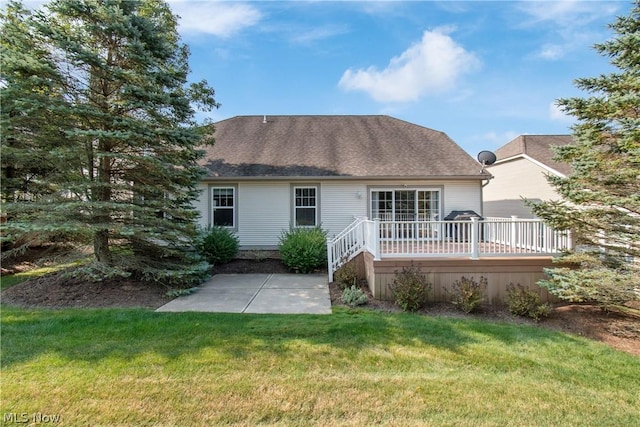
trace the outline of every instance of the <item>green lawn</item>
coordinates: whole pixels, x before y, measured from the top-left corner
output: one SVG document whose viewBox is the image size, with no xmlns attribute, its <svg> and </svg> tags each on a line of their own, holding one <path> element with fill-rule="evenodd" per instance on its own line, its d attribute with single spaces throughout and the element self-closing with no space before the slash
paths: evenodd
<svg viewBox="0 0 640 427">
<path fill-rule="evenodd" d="M 534 327 L 466 320 L 340 309 L 330 316 L 169 313 L 156 313 L 145 310 L 25 310 L 2 307 L 2 392 L 1 414 L 37 414 L 60 415 L 60 425 L 132 425 L 193 426 L 226 424 L 333 425 L 537 425 L 640 426 L 640 358 L 613 350 L 603 344 Z"/>
<path fill-rule="evenodd" d="M 0 276 L 0 290 L 2 290 L 28 280 L 32 279 L 56 272 L 68 267 L 80 265 L 87 262 L 88 260 L 85 256 L 85 258 L 65 263 L 58 263 L 53 265 L 34 268 L 30 270 L 10 275 Z"/>
</svg>

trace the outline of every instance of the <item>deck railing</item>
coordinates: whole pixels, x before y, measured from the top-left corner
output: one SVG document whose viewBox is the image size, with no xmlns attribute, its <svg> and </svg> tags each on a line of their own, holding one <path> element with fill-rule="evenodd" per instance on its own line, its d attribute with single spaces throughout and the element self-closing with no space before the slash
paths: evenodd
<svg viewBox="0 0 640 427">
<path fill-rule="evenodd" d="M 555 255 L 572 248 L 572 241 L 570 232 L 554 230 L 540 220 L 534 219 L 513 218 L 489 218 L 485 220 L 474 219 L 462 221 L 383 221 L 358 218 L 341 233 L 327 242 L 330 279 L 339 267 L 364 251 L 371 253 L 375 259 L 398 257 L 460 257 L 467 256 L 473 259 L 495 256 L 518 256 Z"/>
</svg>

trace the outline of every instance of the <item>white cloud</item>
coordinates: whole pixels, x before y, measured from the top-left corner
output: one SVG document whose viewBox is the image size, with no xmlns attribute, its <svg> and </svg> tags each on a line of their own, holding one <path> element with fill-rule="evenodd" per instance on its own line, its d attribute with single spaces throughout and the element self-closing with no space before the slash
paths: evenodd
<svg viewBox="0 0 640 427">
<path fill-rule="evenodd" d="M 248 27 L 252 26 L 259 22 L 262 16 L 259 10 L 252 5 L 241 3 L 237 3 L 213 1 L 199 1 L 195 2 L 191 1 L 174 1 L 169 2 L 173 12 L 181 17 L 179 21 L 179 29 L 182 34 L 208 34 L 224 38 L 229 37 Z"/>
<path fill-rule="evenodd" d="M 573 117 L 568 115 L 563 112 L 557 104 L 556 102 L 552 102 L 549 106 L 549 117 L 551 120 L 558 121 L 571 122 L 573 121 Z"/>
<path fill-rule="evenodd" d="M 363 69 L 345 71 L 339 82 L 339 87 L 347 91 L 359 90 L 365 92 L 374 99 L 381 102 L 403 102 L 416 100 L 425 95 L 446 91 L 452 89 L 461 75 L 474 70 L 479 66 L 480 62 L 473 53 L 468 52 L 448 35 L 450 28 L 439 28 L 432 31 L 425 31 L 421 40 L 410 47 L 399 56 L 392 58 L 385 69 L 379 70 L 373 66 Z"/>
<path fill-rule="evenodd" d="M 315 42 L 348 32 L 348 28 L 343 25 L 323 25 L 325 26 L 316 27 L 309 30 L 296 30 L 295 33 L 290 36 L 290 40 L 294 43 L 298 44 L 307 45 L 315 43 Z"/>
<path fill-rule="evenodd" d="M 615 14 L 618 9 L 617 5 L 596 1 L 572 0 L 563 0 L 559 1 L 538 1 L 524 2 L 520 4 L 521 10 L 528 14 L 532 18 L 525 23 L 528 25 L 536 25 L 545 22 L 550 22 L 563 28 L 567 26 L 573 27 L 586 25 L 604 16 Z"/>
<path fill-rule="evenodd" d="M 543 44 L 532 56 L 547 60 L 559 60 L 577 48 L 591 44 L 599 38 L 598 33 L 603 27 L 594 28 L 594 22 L 605 17 L 615 15 L 619 8 L 616 4 L 601 2 L 594 2 L 579 0 L 564 0 L 560 1 L 536 1 L 519 3 L 519 9 L 526 14 L 527 18 L 522 21 L 521 25 L 525 27 L 533 27 L 548 26 L 554 38 L 554 42 Z"/>
<path fill-rule="evenodd" d="M 475 135 L 473 138 L 474 141 L 478 141 L 480 144 L 484 144 L 484 149 L 493 150 L 502 146 L 506 144 L 514 139 L 520 135 L 525 133 L 520 133 L 513 131 L 505 131 L 501 132 L 491 131 L 485 133 L 481 135 Z"/>
<path fill-rule="evenodd" d="M 539 50 L 536 55 L 542 59 L 555 60 L 562 58 L 565 54 L 567 50 L 567 45 L 549 44 L 545 44 Z"/>
</svg>

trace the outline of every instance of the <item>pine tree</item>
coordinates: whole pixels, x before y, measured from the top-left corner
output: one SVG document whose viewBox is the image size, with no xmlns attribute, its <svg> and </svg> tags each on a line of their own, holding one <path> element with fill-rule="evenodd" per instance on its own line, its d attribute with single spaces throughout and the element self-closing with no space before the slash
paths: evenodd
<svg viewBox="0 0 640 427">
<path fill-rule="evenodd" d="M 217 107 L 213 91 L 205 81 L 187 85 L 189 48 L 180 42 L 176 18 L 166 3 L 160 0 L 55 0 L 31 15 L 17 3 L 10 3 L 2 19 L 2 55 L 0 71 L 4 85 L 2 89 L 3 209 L 9 218 L 3 228 L 6 235 L 18 236 L 23 232 L 65 233 L 74 236 L 88 234 L 92 242 L 95 261 L 87 270 L 104 274 L 136 275 L 144 279 L 180 282 L 191 273 L 195 261 L 186 250 L 196 233 L 195 220 L 198 214 L 193 205 L 202 171 L 197 162 L 202 155 L 198 147 L 209 142 L 198 130 L 194 117 L 194 104 L 205 110 Z M 200 272 L 204 265 L 196 264 Z"/>
<path fill-rule="evenodd" d="M 573 301 L 589 301 L 611 306 L 620 305 L 631 300 L 640 299 L 640 2 L 636 1 L 629 16 L 619 17 L 610 27 L 615 31 L 615 37 L 594 47 L 600 54 L 609 58 L 616 71 L 606 75 L 576 79 L 575 86 L 587 92 L 591 96 L 560 99 L 558 104 L 564 112 L 576 117 L 578 121 L 573 127 L 574 144 L 556 148 L 556 159 L 572 165 L 573 172 L 566 178 L 549 177 L 550 182 L 562 197 L 561 202 L 547 202 L 531 206 L 536 214 L 558 229 L 572 229 L 577 239 L 577 250 L 559 259 L 558 261 L 576 264 L 578 269 L 556 268 L 546 271 L 551 278 L 540 283 L 559 297 Z"/>
</svg>

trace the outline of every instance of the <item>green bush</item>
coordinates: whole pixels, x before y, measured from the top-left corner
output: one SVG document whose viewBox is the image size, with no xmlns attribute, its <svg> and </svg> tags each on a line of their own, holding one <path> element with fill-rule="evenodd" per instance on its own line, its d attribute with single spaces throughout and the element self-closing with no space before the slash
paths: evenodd
<svg viewBox="0 0 640 427">
<path fill-rule="evenodd" d="M 353 260 L 340 267 L 334 274 L 334 281 L 340 289 L 344 290 L 350 287 L 358 284 L 359 279 L 355 263 Z"/>
<path fill-rule="evenodd" d="M 313 228 L 295 228 L 285 232 L 280 236 L 279 249 L 283 263 L 290 269 L 302 273 L 309 273 L 324 266 L 327 261 L 326 239 L 327 233 L 318 226 Z"/>
<path fill-rule="evenodd" d="M 481 305 L 484 300 L 484 293 L 487 287 L 487 279 L 481 275 L 479 282 L 476 282 L 473 277 L 469 278 L 463 276 L 460 280 L 456 280 L 453 285 L 452 299 L 452 303 L 465 313 L 470 313 L 477 309 Z"/>
<path fill-rule="evenodd" d="M 412 266 L 403 268 L 401 272 L 396 271 L 394 280 L 390 287 L 395 303 L 405 311 L 417 311 L 425 306 L 427 302 L 428 295 L 431 289 L 432 285 L 427 282 L 426 278 L 421 272 L 419 267 Z"/>
<path fill-rule="evenodd" d="M 538 322 L 542 317 L 547 317 L 550 311 L 550 307 L 548 304 L 542 303 L 538 293 L 519 284 L 515 285 L 511 282 L 507 288 L 507 302 L 510 313 L 515 315 L 529 317 Z"/>
<path fill-rule="evenodd" d="M 237 256 L 239 249 L 239 239 L 231 230 L 221 227 L 212 227 L 207 229 L 196 244 L 197 251 L 203 256 L 205 260 L 215 265 L 228 263 Z"/>
<path fill-rule="evenodd" d="M 341 299 L 343 303 L 348 305 L 351 307 L 357 307 L 355 306 L 366 304 L 368 299 L 366 294 L 360 289 L 354 285 L 349 288 L 345 288 L 342 295 Z"/>
</svg>

